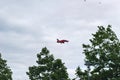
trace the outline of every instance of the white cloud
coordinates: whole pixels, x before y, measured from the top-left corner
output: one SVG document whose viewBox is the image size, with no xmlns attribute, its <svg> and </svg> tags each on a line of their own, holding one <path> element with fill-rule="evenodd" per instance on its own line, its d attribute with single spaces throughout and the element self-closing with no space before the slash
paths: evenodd
<svg viewBox="0 0 120 80">
<path fill-rule="evenodd" d="M 88 42 L 91 37 L 91 33 L 93 33 L 97 30 L 97 26 L 101 25 L 105 26 L 109 24 L 113 25 L 113 29 L 118 35 L 119 33 L 119 23 L 120 19 L 119 14 L 120 13 L 119 9 L 120 5 L 119 4 L 120 0 L 86 0 L 86 2 L 84 2 L 84 0 L 36 0 L 19 0 L 21 1 L 13 0 L 3 0 L 5 1 L 0 1 L 0 34 L 1 40 L 0 42 L 1 52 L 5 58 L 6 60 L 7 58 L 8 63 L 13 70 L 14 75 L 13 76 L 14 80 L 21 80 L 28 79 L 28 75 L 27 77 L 25 73 L 26 72 L 28 67 L 33 65 L 34 63 L 35 65 L 35 60 L 37 59 L 36 54 L 40 51 L 42 47 L 43 47 L 47 46 L 51 53 L 53 53 L 56 58 L 61 58 L 67 67 L 70 74 L 70 75 L 74 75 L 72 74 L 71 74 L 77 66 L 82 66 L 80 67 L 84 68 L 84 56 L 82 53 L 82 44 L 85 43 L 90 43 Z M 63 45 L 55 43 L 57 38 L 63 39 L 67 39 L 71 42 Z M 31 60 L 30 64 L 28 61 Z M 14 66 L 12 65 L 10 64 L 14 64 Z"/>
</svg>

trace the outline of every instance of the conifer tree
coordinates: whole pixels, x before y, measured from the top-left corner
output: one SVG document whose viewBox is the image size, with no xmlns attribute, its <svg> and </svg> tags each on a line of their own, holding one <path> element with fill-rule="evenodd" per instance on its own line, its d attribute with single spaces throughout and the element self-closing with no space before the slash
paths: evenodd
<svg viewBox="0 0 120 80">
<path fill-rule="evenodd" d="M 36 61 L 38 65 L 36 67 L 35 65 L 31 67 L 29 67 L 29 72 L 27 72 L 27 76 L 28 75 L 30 80 L 68 80 L 68 74 L 66 70 L 68 69 L 64 66 L 64 63 L 62 63 L 61 59 L 57 59 L 55 60 L 53 55 L 49 53 L 49 50 L 45 47 L 46 48 L 42 48 L 41 52 L 37 54 L 37 56 L 38 60 Z"/>
<path fill-rule="evenodd" d="M 2 59 L 1 52 L 0 54 L 0 80 L 12 80 L 12 72 L 10 68 L 8 67 L 6 63 L 7 61 Z"/>
</svg>

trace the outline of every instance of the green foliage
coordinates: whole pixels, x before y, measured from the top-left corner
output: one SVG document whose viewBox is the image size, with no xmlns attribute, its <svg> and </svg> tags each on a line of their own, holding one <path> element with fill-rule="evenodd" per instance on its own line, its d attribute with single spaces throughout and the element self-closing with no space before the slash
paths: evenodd
<svg viewBox="0 0 120 80">
<path fill-rule="evenodd" d="M 64 65 L 64 63 L 62 63 L 61 59 L 57 59 L 55 60 L 53 55 L 49 54 L 49 52 L 46 47 L 42 49 L 40 53 L 37 54 L 37 56 L 38 60 L 36 61 L 38 65 L 39 66 L 35 66 L 29 67 L 29 72 L 27 72 L 27 76 L 28 75 L 30 80 L 69 80 L 67 71 L 65 70 L 67 69 Z"/>
<path fill-rule="evenodd" d="M 10 70 L 6 63 L 7 61 L 2 59 L 1 54 L 0 55 L 0 80 L 12 80 L 12 75 L 11 68 Z"/>
<path fill-rule="evenodd" d="M 83 52 L 85 55 L 85 61 L 90 61 L 88 62 L 92 63 L 93 69 L 91 69 L 90 74 L 90 76 L 91 80 L 120 80 L 117 78 L 120 78 L 120 43 L 116 35 L 112 30 L 110 25 L 108 25 L 107 28 L 105 28 L 102 26 L 98 26 L 98 30 L 95 34 L 91 34 L 93 35 L 93 38 L 89 40 L 91 44 L 83 44 L 84 51 Z M 79 77 L 82 77 L 79 75 L 83 75 L 84 74 L 79 74 L 78 78 Z"/>
<path fill-rule="evenodd" d="M 79 66 L 76 70 L 76 73 L 75 73 L 77 77 L 78 78 L 80 79 L 78 80 L 87 80 L 87 71 L 86 70 L 84 71 L 81 70 Z"/>
</svg>

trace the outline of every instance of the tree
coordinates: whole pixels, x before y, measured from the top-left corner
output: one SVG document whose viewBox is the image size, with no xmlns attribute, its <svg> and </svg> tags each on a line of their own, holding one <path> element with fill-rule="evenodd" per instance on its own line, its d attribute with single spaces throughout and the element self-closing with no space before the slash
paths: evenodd
<svg viewBox="0 0 120 80">
<path fill-rule="evenodd" d="M 91 34 L 93 35 L 93 38 L 89 40 L 91 44 L 83 44 L 83 48 L 84 48 L 83 54 L 85 54 L 85 61 L 87 61 L 91 64 L 88 66 L 92 66 L 93 67 L 90 71 L 90 79 L 93 80 L 119 80 L 120 78 L 120 42 L 116 35 L 112 30 L 110 25 L 108 25 L 107 28 L 105 28 L 102 26 L 98 26 L 98 30 L 95 34 Z M 84 74 L 80 74 L 76 73 L 79 78 Z M 79 70 L 80 72 L 85 73 L 83 70 L 83 72 Z M 86 78 L 85 80 L 87 80 Z"/>
<path fill-rule="evenodd" d="M 12 80 L 12 72 L 10 68 L 8 67 L 6 63 L 7 61 L 2 59 L 1 52 L 0 54 L 0 80 Z"/>
<path fill-rule="evenodd" d="M 55 60 L 53 55 L 49 54 L 49 52 L 46 47 L 44 48 L 42 48 L 41 52 L 37 54 L 37 56 L 38 60 L 36 61 L 38 65 L 36 67 L 35 65 L 31 67 L 29 67 L 29 72 L 27 72 L 27 76 L 28 75 L 30 80 L 68 80 L 69 78 L 68 79 L 68 74 L 66 70 L 68 69 L 64 66 L 64 63 L 62 63 L 61 59 L 57 59 Z"/>
<path fill-rule="evenodd" d="M 78 80 L 86 80 L 87 78 L 87 71 L 85 69 L 84 73 L 79 66 L 76 70 L 76 73 L 75 73 L 77 77 L 74 79 L 74 80 L 78 78 L 80 79 Z"/>
</svg>

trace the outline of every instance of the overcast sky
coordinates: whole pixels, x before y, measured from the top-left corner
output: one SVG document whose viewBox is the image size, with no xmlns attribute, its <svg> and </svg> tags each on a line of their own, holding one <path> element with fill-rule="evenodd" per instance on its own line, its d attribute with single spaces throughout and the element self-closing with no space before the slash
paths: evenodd
<svg viewBox="0 0 120 80">
<path fill-rule="evenodd" d="M 35 61 L 37 60 L 36 54 L 40 52 L 42 48 L 46 46 L 50 52 L 50 53 L 54 55 L 55 58 L 60 58 L 64 62 L 66 67 L 67 67 L 69 74 L 70 77 L 73 78 L 75 69 L 79 66 L 83 69 L 85 69 L 84 62 L 84 55 L 82 54 L 83 50 L 82 46 L 83 42 L 85 44 L 89 43 L 89 39 L 93 38 L 92 37 L 91 34 L 96 32 L 98 30 L 97 26 L 104 25 L 102 26 L 107 26 L 108 24 L 112 25 L 112 29 L 117 35 L 119 39 L 120 37 L 120 32 L 119 34 L 120 26 L 120 0 L 86 0 L 86 2 L 83 0 L 0 0 L 0 51 L 2 54 L 2 58 L 6 60 L 8 65 L 12 69 L 13 73 L 13 80 L 29 80 L 27 75 L 26 74 L 27 71 L 29 66 L 37 65 Z M 62 39 L 68 39 L 69 43 L 62 44 L 57 44 L 56 41 L 57 38 Z"/>
</svg>

